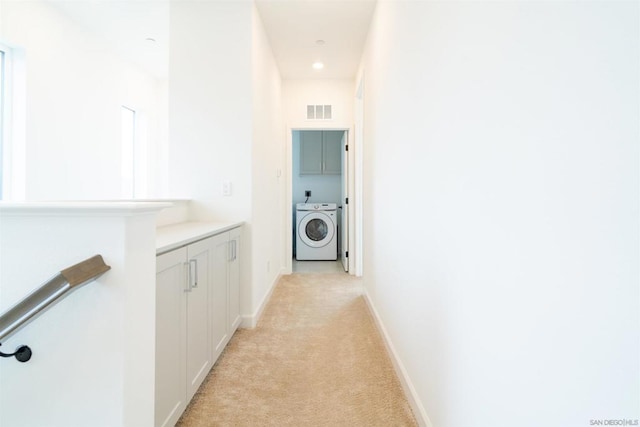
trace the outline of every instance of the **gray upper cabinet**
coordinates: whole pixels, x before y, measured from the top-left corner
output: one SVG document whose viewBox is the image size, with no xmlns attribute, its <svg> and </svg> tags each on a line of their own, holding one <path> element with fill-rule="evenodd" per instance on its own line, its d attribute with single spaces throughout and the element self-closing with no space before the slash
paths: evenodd
<svg viewBox="0 0 640 427">
<path fill-rule="evenodd" d="M 315 131 L 302 131 L 300 134 L 300 174 L 303 175 L 322 174 L 322 170 L 323 140 L 322 136 L 323 132 Z"/>
<path fill-rule="evenodd" d="M 334 174 L 338 175 L 341 174 L 341 156 L 343 147 L 342 146 L 342 137 L 345 131 L 323 131 L 323 167 L 322 174 Z"/>
<path fill-rule="evenodd" d="M 341 161 L 342 139 L 344 131 L 302 131 L 300 134 L 300 175 L 337 175 L 341 174 Z"/>
</svg>

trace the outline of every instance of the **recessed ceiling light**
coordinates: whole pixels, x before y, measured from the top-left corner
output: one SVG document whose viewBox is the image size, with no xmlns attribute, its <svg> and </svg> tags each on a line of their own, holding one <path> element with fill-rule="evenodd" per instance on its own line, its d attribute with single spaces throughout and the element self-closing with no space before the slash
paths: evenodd
<svg viewBox="0 0 640 427">
<path fill-rule="evenodd" d="M 315 43 L 318 45 L 324 45 L 325 43 L 325 41 L 321 39 L 317 39 Z"/>
<path fill-rule="evenodd" d="M 318 70 L 319 70 L 324 68 L 324 64 L 321 62 L 316 62 L 312 64 L 312 68 Z"/>
</svg>

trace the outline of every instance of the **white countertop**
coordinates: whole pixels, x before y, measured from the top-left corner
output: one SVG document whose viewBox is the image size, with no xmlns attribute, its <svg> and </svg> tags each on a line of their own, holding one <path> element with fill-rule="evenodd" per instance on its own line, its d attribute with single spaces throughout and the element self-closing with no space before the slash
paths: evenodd
<svg viewBox="0 0 640 427">
<path fill-rule="evenodd" d="M 161 254 L 211 236 L 236 228 L 242 225 L 243 221 L 235 222 L 187 222 L 169 225 L 157 228 L 156 239 L 156 254 Z"/>
</svg>

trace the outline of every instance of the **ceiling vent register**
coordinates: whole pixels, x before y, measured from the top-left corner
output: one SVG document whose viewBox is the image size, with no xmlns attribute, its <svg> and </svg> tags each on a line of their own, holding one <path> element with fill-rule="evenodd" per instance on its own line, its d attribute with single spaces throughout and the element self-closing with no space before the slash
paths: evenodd
<svg viewBox="0 0 640 427">
<path fill-rule="evenodd" d="M 307 120 L 328 120 L 332 119 L 332 105 L 307 105 Z"/>
</svg>

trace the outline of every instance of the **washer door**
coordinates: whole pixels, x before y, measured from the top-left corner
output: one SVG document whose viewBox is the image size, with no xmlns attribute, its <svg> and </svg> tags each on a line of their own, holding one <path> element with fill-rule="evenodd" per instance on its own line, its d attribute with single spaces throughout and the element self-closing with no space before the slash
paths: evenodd
<svg viewBox="0 0 640 427">
<path fill-rule="evenodd" d="M 308 246 L 315 248 L 320 248 L 325 246 L 330 243 L 334 236 L 335 232 L 333 221 L 327 214 L 320 212 L 313 212 L 305 216 L 300 222 L 298 228 L 298 233 L 302 241 Z"/>
</svg>

